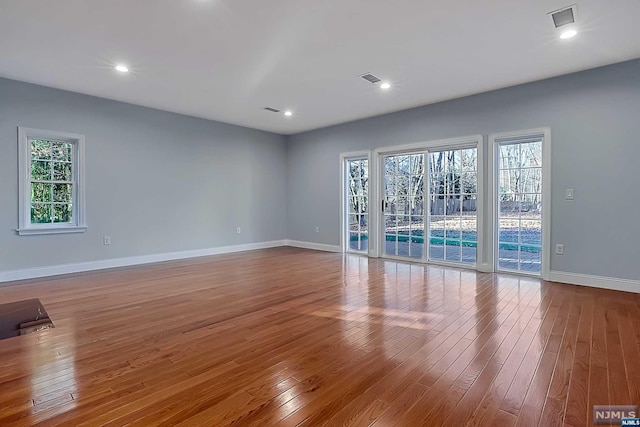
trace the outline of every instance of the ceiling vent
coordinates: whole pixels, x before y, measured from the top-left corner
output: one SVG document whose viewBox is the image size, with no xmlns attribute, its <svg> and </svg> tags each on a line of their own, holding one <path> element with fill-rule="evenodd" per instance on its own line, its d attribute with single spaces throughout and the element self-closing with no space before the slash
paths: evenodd
<svg viewBox="0 0 640 427">
<path fill-rule="evenodd" d="M 551 20 L 555 28 L 559 28 L 568 25 L 576 23 L 577 17 L 577 10 L 576 5 L 572 5 L 556 11 L 549 13 Z"/>
<path fill-rule="evenodd" d="M 367 73 L 360 76 L 362 78 L 373 84 L 379 83 L 382 80 L 370 73 Z"/>
<path fill-rule="evenodd" d="M 272 107 L 265 107 L 264 109 L 268 111 L 276 113 L 280 112 L 280 110 Z"/>
</svg>

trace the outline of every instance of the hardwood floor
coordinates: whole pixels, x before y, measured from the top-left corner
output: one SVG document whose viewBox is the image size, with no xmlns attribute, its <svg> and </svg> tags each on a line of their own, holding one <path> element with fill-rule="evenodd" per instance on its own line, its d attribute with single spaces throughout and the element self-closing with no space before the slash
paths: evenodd
<svg viewBox="0 0 640 427">
<path fill-rule="evenodd" d="M 640 403 L 640 295 L 551 283 L 530 279 L 289 248 L 275 249 L 22 282 L 0 287 L 0 303 L 39 297 L 55 325 L 54 329 L 0 341 L 0 425 L 198 425 L 285 426 L 302 425 L 405 426 L 468 425 L 507 426 L 592 426 L 592 405 Z"/>
</svg>

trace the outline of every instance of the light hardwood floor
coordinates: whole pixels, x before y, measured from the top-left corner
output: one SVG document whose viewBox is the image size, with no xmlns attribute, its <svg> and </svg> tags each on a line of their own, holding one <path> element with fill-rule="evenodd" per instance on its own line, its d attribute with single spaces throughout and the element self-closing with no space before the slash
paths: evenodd
<svg viewBox="0 0 640 427">
<path fill-rule="evenodd" d="M 55 324 L 55 329 L 0 341 L 0 425 L 256 425 L 451 426 L 469 425 L 592 426 L 592 404 L 640 404 L 640 295 L 551 283 L 531 279 L 288 248 L 275 249 L 22 282 L 0 287 L 0 303 L 39 297 Z"/>
</svg>

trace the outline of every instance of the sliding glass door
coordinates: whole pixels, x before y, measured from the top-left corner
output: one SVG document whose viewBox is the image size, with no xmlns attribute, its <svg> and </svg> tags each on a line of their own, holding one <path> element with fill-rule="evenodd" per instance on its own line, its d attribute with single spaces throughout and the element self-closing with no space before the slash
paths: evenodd
<svg viewBox="0 0 640 427">
<path fill-rule="evenodd" d="M 454 148 L 443 147 L 438 149 L 383 155 L 381 168 L 384 172 L 381 178 L 382 200 L 382 254 L 388 257 L 460 264 L 475 264 L 477 253 L 477 201 L 478 197 L 477 180 L 478 157 L 476 147 Z"/>
<path fill-rule="evenodd" d="M 345 250 L 390 258 L 478 267 L 483 271 L 504 271 L 549 277 L 549 232 L 548 228 L 550 183 L 550 129 L 543 128 L 489 135 L 490 156 L 485 157 L 482 135 L 386 148 L 375 149 L 375 162 L 370 161 L 370 152 L 346 153 L 341 156 L 344 160 L 343 212 Z M 370 206 L 370 183 L 373 187 L 371 195 L 374 200 Z M 487 186 L 482 178 L 486 169 Z"/>
</svg>

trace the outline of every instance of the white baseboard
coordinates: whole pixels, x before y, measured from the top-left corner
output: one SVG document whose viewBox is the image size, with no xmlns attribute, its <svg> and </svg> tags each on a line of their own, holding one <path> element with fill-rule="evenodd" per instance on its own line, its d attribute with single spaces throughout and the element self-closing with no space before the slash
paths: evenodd
<svg viewBox="0 0 640 427">
<path fill-rule="evenodd" d="M 333 245 L 317 243 L 292 240 L 286 240 L 286 246 L 290 246 L 295 247 L 316 250 L 320 251 L 335 252 L 341 252 L 341 249 L 339 245 Z"/>
<path fill-rule="evenodd" d="M 105 269 L 201 257 L 276 247 L 287 246 L 330 252 L 341 252 L 341 246 L 292 240 L 277 240 L 271 241 L 219 247 L 121 258 L 110 259 L 79 263 L 16 270 L 0 271 L 0 283 L 28 279 Z M 580 274 L 556 271 L 549 271 L 549 281 L 637 293 L 640 293 L 640 281 Z M 491 271 L 490 267 L 483 265 L 478 265 L 478 271 Z"/>
<path fill-rule="evenodd" d="M 276 247 L 287 246 L 286 240 L 273 241 L 245 244 L 202 249 L 156 254 L 103 260 L 61 265 L 6 271 L 0 271 L 0 283 L 5 282 L 74 273 L 120 267 L 121 267 L 200 257 L 246 251 Z"/>
<path fill-rule="evenodd" d="M 633 280 L 587 275 L 556 271 L 550 271 L 549 277 L 549 281 L 594 287 L 636 293 L 640 293 L 640 281 Z"/>
</svg>

